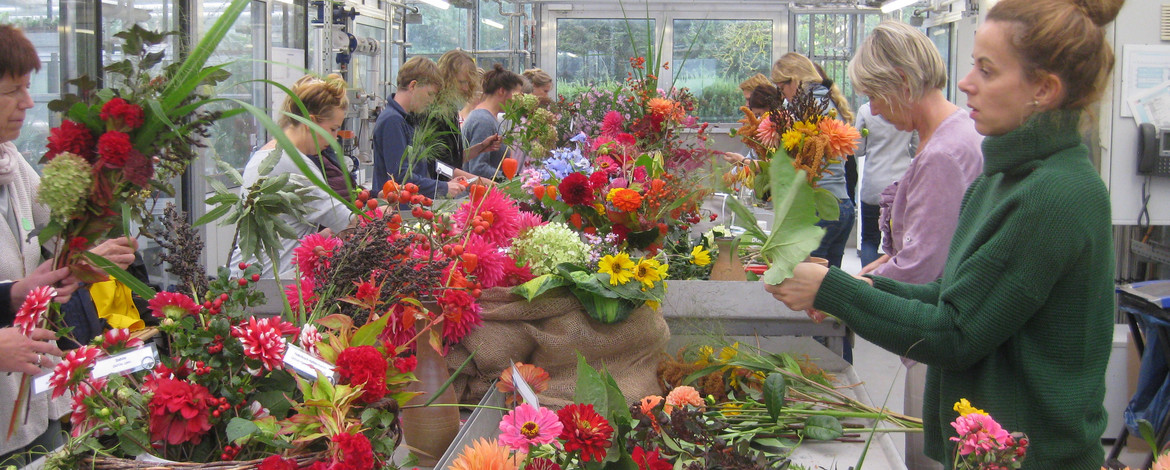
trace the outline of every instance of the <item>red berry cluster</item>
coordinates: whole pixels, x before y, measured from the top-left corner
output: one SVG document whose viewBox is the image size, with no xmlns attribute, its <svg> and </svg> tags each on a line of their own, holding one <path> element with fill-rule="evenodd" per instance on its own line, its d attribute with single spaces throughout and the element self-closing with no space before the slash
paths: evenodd
<svg viewBox="0 0 1170 470">
<path fill-rule="evenodd" d="M 225 461 L 229 461 L 234 460 L 239 453 L 242 448 L 238 445 L 232 444 L 228 444 L 223 447 L 223 451 L 220 456 L 221 460 Z M 216 415 L 217 417 L 219 412 L 218 410 L 212 413 Z"/>
<path fill-rule="evenodd" d="M 224 347 L 223 343 L 223 339 L 221 335 L 215 335 L 214 340 L 208 347 L 208 352 L 211 354 L 216 354 L 222 351 Z"/>
<path fill-rule="evenodd" d="M 195 365 L 194 370 L 195 375 L 200 376 L 210 373 L 212 368 L 204 363 L 204 361 L 196 361 L 194 365 Z"/>
<path fill-rule="evenodd" d="M 223 303 L 227 301 L 229 297 L 227 293 L 222 293 L 213 300 L 205 301 L 202 305 L 203 309 L 207 311 L 209 314 L 214 315 L 221 313 Z"/>
</svg>

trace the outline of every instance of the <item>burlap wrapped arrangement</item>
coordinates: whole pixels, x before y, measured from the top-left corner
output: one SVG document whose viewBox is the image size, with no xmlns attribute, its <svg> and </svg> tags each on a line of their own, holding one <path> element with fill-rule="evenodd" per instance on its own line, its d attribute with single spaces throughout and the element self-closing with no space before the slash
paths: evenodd
<svg viewBox="0 0 1170 470">
<path fill-rule="evenodd" d="M 657 366 L 662 359 L 670 333 L 661 313 L 645 306 L 638 308 L 624 321 L 607 325 L 590 318 L 577 298 L 566 287 L 550 290 L 531 302 L 512 294 L 505 288 L 486 289 L 479 298 L 484 324 L 473 330 L 457 345 L 452 347 L 446 359 L 453 371 L 475 350 L 475 356 L 456 378 L 452 385 L 461 403 L 477 403 L 487 393 L 493 382 L 513 361 L 533 364 L 546 370 L 550 376 L 548 389 L 540 396 L 541 405 L 558 408 L 572 403 L 576 382 L 577 352 L 581 353 L 592 367 L 609 370 L 630 404 L 648 395 L 661 395 L 663 390 L 656 377 Z"/>
</svg>

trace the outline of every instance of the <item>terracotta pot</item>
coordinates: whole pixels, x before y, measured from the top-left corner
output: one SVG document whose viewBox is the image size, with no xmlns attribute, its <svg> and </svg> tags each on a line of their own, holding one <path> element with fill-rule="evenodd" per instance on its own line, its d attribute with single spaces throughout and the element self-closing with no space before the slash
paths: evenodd
<svg viewBox="0 0 1170 470">
<path fill-rule="evenodd" d="M 715 242 L 718 248 L 718 253 L 717 258 L 713 261 L 711 271 L 708 279 L 720 281 L 746 281 L 746 275 L 744 267 L 732 246 L 733 238 L 716 238 Z"/>
<path fill-rule="evenodd" d="M 825 267 L 829 267 L 829 263 L 827 259 L 818 257 L 809 256 L 804 262 L 814 263 Z"/>
<path fill-rule="evenodd" d="M 403 436 L 410 449 L 418 458 L 420 466 L 433 467 L 451 444 L 459 430 L 460 424 L 459 408 L 452 406 L 428 406 L 401 409 L 401 417 Z M 423 393 L 410 401 L 407 405 L 420 405 L 427 402 L 450 377 L 445 358 L 432 348 L 427 341 L 427 336 L 423 334 L 416 342 L 417 367 L 414 372 L 418 381 L 412 383 L 407 387 L 407 391 Z M 453 389 L 448 386 L 432 404 L 457 404 Z M 418 321 L 418 328 L 422 329 L 424 322 Z M 438 308 L 428 304 L 427 308 Z"/>
</svg>

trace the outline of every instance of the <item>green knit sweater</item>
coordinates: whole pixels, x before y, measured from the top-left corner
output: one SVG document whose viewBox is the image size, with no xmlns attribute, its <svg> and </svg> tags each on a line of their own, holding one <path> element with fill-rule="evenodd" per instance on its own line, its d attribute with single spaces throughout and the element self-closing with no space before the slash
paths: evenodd
<svg viewBox="0 0 1170 470">
<path fill-rule="evenodd" d="M 1114 265 L 1109 196 L 1077 131 L 1077 116 L 1067 112 L 1051 112 L 1036 116 L 1011 133 L 983 140 L 984 171 L 967 190 L 942 279 L 927 285 L 906 284 L 874 276 L 874 288 L 836 268 L 827 273 L 814 306 L 837 316 L 865 338 L 888 350 L 929 365 L 924 403 L 925 453 L 950 468 L 954 458 L 953 404 L 961 398 L 986 411 L 1009 431 L 1025 432 L 1032 441 L 1023 469 L 1098 470 L 1104 461 L 1100 438 L 1106 425 L 1104 374 L 1111 348 L 1114 305 L 1113 286 Z"/>
</svg>

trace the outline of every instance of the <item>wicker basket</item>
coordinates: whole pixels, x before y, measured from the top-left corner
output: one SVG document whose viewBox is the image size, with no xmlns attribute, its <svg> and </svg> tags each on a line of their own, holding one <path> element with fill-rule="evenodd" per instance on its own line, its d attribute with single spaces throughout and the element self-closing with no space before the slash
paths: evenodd
<svg viewBox="0 0 1170 470">
<path fill-rule="evenodd" d="M 84 459 L 85 467 L 102 470 L 126 470 L 130 469 L 143 470 L 257 470 L 264 459 L 258 459 L 246 461 L 235 461 L 200 463 L 161 463 L 140 461 L 113 457 L 98 456 Z M 321 453 L 314 453 L 293 457 L 299 467 L 307 466 L 319 460 L 325 454 Z"/>
</svg>

